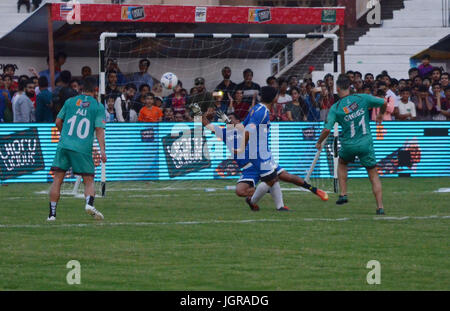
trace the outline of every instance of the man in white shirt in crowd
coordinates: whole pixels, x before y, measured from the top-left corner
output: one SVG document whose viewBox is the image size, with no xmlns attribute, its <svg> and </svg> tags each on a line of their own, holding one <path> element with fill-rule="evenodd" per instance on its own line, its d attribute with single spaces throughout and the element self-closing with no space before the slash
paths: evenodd
<svg viewBox="0 0 450 311">
<path fill-rule="evenodd" d="M 35 109 L 33 103 L 29 97 L 34 94 L 34 84 L 32 80 L 21 80 L 19 84 L 18 94 L 12 104 L 13 112 L 13 123 L 28 123 L 35 122 Z"/>
</svg>

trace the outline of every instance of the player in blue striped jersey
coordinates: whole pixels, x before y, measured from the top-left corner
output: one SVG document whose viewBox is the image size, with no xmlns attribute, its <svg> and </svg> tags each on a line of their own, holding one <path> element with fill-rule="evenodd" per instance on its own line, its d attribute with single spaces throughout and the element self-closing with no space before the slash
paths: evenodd
<svg viewBox="0 0 450 311">
<path fill-rule="evenodd" d="M 263 172 L 259 170 L 260 162 L 258 159 L 257 141 L 252 141 L 253 147 L 249 146 L 252 144 L 244 144 L 245 129 L 243 124 L 241 124 L 236 116 L 233 114 L 229 116 L 229 125 L 226 127 L 210 124 L 209 119 L 210 115 L 203 115 L 203 125 L 213 132 L 220 139 L 226 144 L 228 149 L 234 154 L 233 158 L 235 160 L 242 172 L 241 178 L 237 181 L 236 194 L 239 196 L 249 198 L 253 196 L 255 192 L 255 187 L 258 183 L 262 174 L 267 173 L 267 169 Z M 280 180 L 291 183 L 309 190 L 325 201 L 329 199 L 327 193 L 310 185 L 298 176 L 290 174 L 274 162 L 269 160 L 269 166 L 274 167 L 275 174 Z M 270 148 L 265 147 L 266 152 L 260 152 L 260 155 L 265 159 L 270 155 Z M 271 187 L 270 191 L 276 202 L 274 194 L 279 189 Z M 255 119 L 251 120 L 247 117 L 246 122 L 247 126 L 250 123 L 255 124 Z M 250 207 L 255 211 L 259 209 L 256 204 Z M 265 107 L 260 104 L 255 106 L 261 107 L 257 111 Z M 283 206 L 278 201 L 277 208 Z M 254 116 L 260 117 L 258 111 Z M 263 135 L 267 140 L 268 134 Z M 237 147 L 241 145 L 241 150 Z M 237 151 L 235 155 L 234 151 Z"/>
</svg>

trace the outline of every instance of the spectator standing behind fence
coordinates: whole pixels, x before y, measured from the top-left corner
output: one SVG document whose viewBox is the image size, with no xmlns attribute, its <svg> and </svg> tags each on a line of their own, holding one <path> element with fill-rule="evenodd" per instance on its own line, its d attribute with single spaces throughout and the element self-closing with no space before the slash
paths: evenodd
<svg viewBox="0 0 450 311">
<path fill-rule="evenodd" d="M 224 93 L 223 98 L 224 103 L 228 106 L 230 102 L 229 100 L 230 96 L 233 97 L 237 86 L 237 84 L 232 81 L 231 80 L 231 76 L 232 72 L 230 67 L 226 66 L 221 71 L 223 79 L 216 87 L 215 90 L 217 91 L 221 91 Z"/>
<path fill-rule="evenodd" d="M 121 96 L 116 99 L 114 107 L 116 113 L 116 117 L 118 122 L 137 122 L 137 112 L 134 110 L 133 99 L 137 90 L 135 85 L 129 82 L 125 87 L 123 92 Z"/>
<path fill-rule="evenodd" d="M 15 92 L 17 92 L 18 88 L 18 83 L 15 79 L 15 69 L 14 65 L 10 64 L 8 64 L 4 66 L 3 71 L 3 79 L 6 86 L 7 84 L 7 89 L 9 90 L 11 97 L 13 97 Z M 6 80 L 8 79 L 4 76 L 9 76 L 9 81 Z"/>
<path fill-rule="evenodd" d="M 19 84 L 19 88 L 18 92 L 17 97 L 13 103 L 13 115 L 15 123 L 30 123 L 35 121 L 35 110 L 32 102 L 29 97 L 34 91 L 34 86 L 31 80 L 26 81 L 22 80 Z"/>
<path fill-rule="evenodd" d="M 441 95 L 441 88 L 440 83 L 437 82 L 432 85 L 433 94 L 432 99 L 433 97 L 433 103 L 436 108 L 436 113 L 437 114 L 433 115 L 432 120 L 439 121 L 444 121 L 448 118 L 447 117 L 446 115 L 442 113 L 442 110 L 446 111 L 446 105 L 444 102 L 444 108 L 442 104 L 443 99 Z"/>
<path fill-rule="evenodd" d="M 379 89 L 376 95 L 378 97 L 384 96 L 387 102 L 387 107 L 385 112 L 383 116 L 383 120 L 386 121 L 391 121 L 392 119 L 392 114 L 394 113 L 395 107 L 395 94 L 392 96 L 388 95 L 388 91 L 390 91 L 387 86 L 385 82 L 381 81 L 378 84 Z M 378 115 L 380 111 L 380 108 L 373 108 L 372 111 L 372 121 L 376 121 Z"/>
<path fill-rule="evenodd" d="M 59 52 L 55 55 L 54 60 L 54 69 L 55 77 L 54 75 L 55 80 L 58 79 L 59 75 L 60 75 L 62 66 L 64 65 L 67 59 L 67 55 L 63 52 Z M 48 69 L 43 71 L 39 72 L 39 77 L 45 76 L 49 82 L 49 85 L 51 80 L 50 77 L 50 70 Z M 50 66 L 49 57 L 47 57 L 47 65 Z"/>
<path fill-rule="evenodd" d="M 138 121 L 141 122 L 158 122 L 162 121 L 163 115 L 163 114 L 162 110 L 158 107 L 154 105 L 155 99 L 155 97 L 153 93 L 150 92 L 145 95 L 145 105 L 141 110 L 139 114 Z"/>
<path fill-rule="evenodd" d="M 279 90 L 278 98 L 277 102 L 279 105 L 280 103 L 283 110 L 285 109 L 285 105 L 290 102 L 292 102 L 292 98 L 291 95 L 287 94 L 288 86 L 288 82 L 287 80 L 283 78 L 279 78 L 277 82 L 278 82 Z"/>
<path fill-rule="evenodd" d="M 248 68 L 243 71 L 243 75 L 244 81 L 237 85 L 236 89 L 242 90 L 243 92 L 243 101 L 249 103 L 251 106 L 255 96 L 258 97 L 259 95 L 260 89 L 260 85 L 252 81 L 253 79 L 253 71 L 249 68 Z"/>
<path fill-rule="evenodd" d="M 193 109 L 195 105 L 198 105 L 204 114 L 210 108 L 214 108 L 214 100 L 212 94 L 206 90 L 205 85 L 205 79 L 202 77 L 197 77 L 194 81 L 195 87 L 195 91 L 192 89 L 192 93 L 187 102 L 187 106 L 189 113 L 191 119 L 194 115 Z M 175 119 L 177 119 L 177 114 L 179 113 L 175 113 Z"/>
<path fill-rule="evenodd" d="M 107 77 L 110 72 L 115 72 L 117 77 L 117 85 L 120 87 L 122 87 L 127 84 L 127 80 L 125 76 L 122 73 L 118 65 L 118 63 L 117 59 L 109 58 L 106 63 L 106 75 Z"/>
<path fill-rule="evenodd" d="M 115 106 L 116 97 L 112 96 L 108 96 L 106 97 L 105 112 L 106 122 L 108 123 L 117 122 L 117 119 L 115 110 L 114 106 Z"/>
<path fill-rule="evenodd" d="M 2 76 L 0 76 L 0 123 L 7 122 L 12 122 L 12 109 L 11 96 L 7 87 L 5 84 Z M 9 75 L 8 78 L 9 80 Z"/>
<path fill-rule="evenodd" d="M 56 115 L 57 115 L 62 108 L 67 99 L 78 95 L 78 94 L 75 90 L 70 87 L 71 76 L 71 72 L 64 70 L 66 71 L 62 71 L 59 78 L 61 82 L 61 85 L 56 87 L 52 94 L 52 99 L 54 106 L 54 111 Z"/>
<path fill-rule="evenodd" d="M 441 113 L 446 116 L 447 120 L 450 120 L 450 86 L 447 86 L 444 91 L 445 95 L 445 98 L 443 98 L 441 103 L 442 105 L 441 109 Z"/>
<path fill-rule="evenodd" d="M 230 94 L 229 98 L 230 104 L 230 111 L 236 115 L 238 119 L 243 120 L 247 117 L 250 108 L 250 104 L 248 102 L 244 102 L 243 99 L 243 91 L 241 90 L 236 90 L 234 94 L 234 98 L 232 98 Z"/>
<path fill-rule="evenodd" d="M 118 80 L 117 73 L 116 71 L 110 71 L 107 76 L 107 85 L 105 89 L 105 92 L 106 96 L 110 96 L 116 98 L 122 95 L 121 89 L 118 84 Z"/>
<path fill-rule="evenodd" d="M 403 88 L 400 92 L 400 99 L 398 105 L 399 106 L 395 108 L 394 113 L 397 121 L 398 120 L 415 120 L 416 118 L 416 113 L 415 104 L 411 101 L 410 100 L 411 93 L 410 89 L 406 88 Z"/>
<path fill-rule="evenodd" d="M 137 87 L 135 88 L 139 89 L 142 84 L 146 84 L 149 85 L 150 89 L 153 87 L 154 81 L 153 83 L 153 79 L 148 73 L 148 71 L 150 67 L 151 62 L 147 59 L 141 59 L 139 62 L 139 72 L 134 73 L 127 82 L 132 83 Z"/>
<path fill-rule="evenodd" d="M 320 86 L 321 90 L 319 100 L 318 99 L 320 110 L 320 121 L 325 121 L 327 117 L 329 110 L 334 103 L 334 95 L 328 91 L 328 86 L 327 88 L 326 82 L 322 82 Z M 362 82 L 361 78 L 360 81 Z"/>
<path fill-rule="evenodd" d="M 186 119 L 189 119 L 189 116 L 187 115 L 186 104 L 186 98 L 187 97 L 183 96 L 182 90 L 182 82 L 178 81 L 177 85 L 173 88 L 173 93 L 168 96 L 165 100 L 165 104 L 164 107 L 169 108 L 171 108 L 173 113 L 179 113 L 183 115 Z"/>
<path fill-rule="evenodd" d="M 286 108 L 285 109 L 286 113 L 287 121 L 293 121 L 297 122 L 302 121 L 306 121 L 307 119 L 307 110 L 306 103 L 305 103 L 300 95 L 300 90 L 296 87 L 292 87 L 291 90 L 292 102 L 286 104 Z"/>
<path fill-rule="evenodd" d="M 426 121 L 432 120 L 433 115 L 436 114 L 436 108 L 432 97 L 429 93 L 428 89 L 426 86 L 422 85 L 423 86 L 420 86 L 418 91 L 418 95 L 415 102 L 417 115 L 417 120 L 428 120 Z"/>
<path fill-rule="evenodd" d="M 36 123 L 53 123 L 55 120 L 54 115 L 52 99 L 52 93 L 48 89 L 48 79 L 44 76 L 38 79 L 39 93 L 36 99 Z"/>
<path fill-rule="evenodd" d="M 310 83 L 307 83 L 306 88 L 306 92 L 307 94 L 305 98 L 305 102 L 307 106 L 307 121 L 319 121 L 320 119 L 320 107 L 318 102 L 320 95 L 321 89 L 320 87 L 316 88 L 313 82 Z"/>
</svg>

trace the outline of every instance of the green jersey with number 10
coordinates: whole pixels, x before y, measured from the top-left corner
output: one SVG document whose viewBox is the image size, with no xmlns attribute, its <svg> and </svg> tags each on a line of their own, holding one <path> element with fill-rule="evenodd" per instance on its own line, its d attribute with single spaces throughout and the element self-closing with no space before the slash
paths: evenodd
<svg viewBox="0 0 450 311">
<path fill-rule="evenodd" d="M 325 128 L 332 130 L 336 121 L 342 128 L 342 132 L 340 136 L 341 145 L 352 145 L 370 143 L 373 141 L 370 129 L 370 117 L 369 108 L 381 107 L 384 103 L 384 99 L 365 94 L 355 94 L 344 97 L 331 107 L 326 120 Z"/>
<path fill-rule="evenodd" d="M 67 100 L 63 106 L 57 117 L 64 120 L 58 148 L 63 148 L 86 154 L 92 154 L 92 149 L 94 138 L 95 128 L 105 128 L 105 108 L 92 97 L 87 95 L 78 95 Z"/>
</svg>

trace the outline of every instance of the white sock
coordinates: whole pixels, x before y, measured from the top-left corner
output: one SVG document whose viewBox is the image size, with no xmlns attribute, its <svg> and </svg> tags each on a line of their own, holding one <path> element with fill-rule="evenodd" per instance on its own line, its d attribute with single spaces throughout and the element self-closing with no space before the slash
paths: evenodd
<svg viewBox="0 0 450 311">
<path fill-rule="evenodd" d="M 267 193 L 270 188 L 265 182 L 261 182 L 256 188 L 256 189 L 251 199 L 251 203 L 255 204 Z"/>
<path fill-rule="evenodd" d="M 270 192 L 272 197 L 275 203 L 277 209 L 284 207 L 284 204 L 281 189 L 279 182 L 277 182 L 271 187 Z"/>
</svg>

